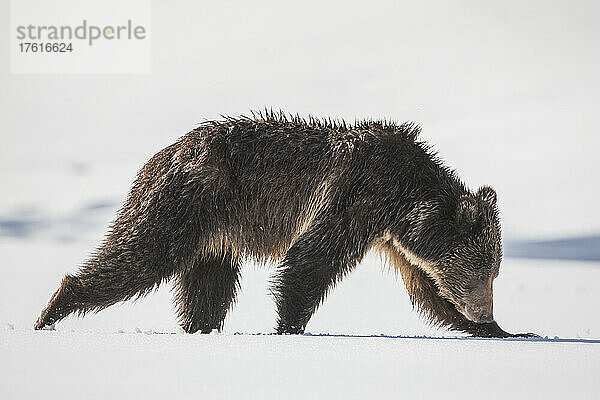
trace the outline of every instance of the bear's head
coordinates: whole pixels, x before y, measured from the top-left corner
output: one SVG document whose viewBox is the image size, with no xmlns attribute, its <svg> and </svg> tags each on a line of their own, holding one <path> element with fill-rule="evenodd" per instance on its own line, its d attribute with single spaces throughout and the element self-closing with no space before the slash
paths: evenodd
<svg viewBox="0 0 600 400">
<path fill-rule="evenodd" d="M 436 281 L 441 295 L 451 301 L 461 313 L 471 321 L 482 323 L 493 321 L 493 281 L 498 276 L 502 253 L 500 227 L 496 202 L 496 193 L 491 187 L 481 187 L 474 196 L 470 195 L 462 195 L 456 208 L 455 223 L 455 245 L 437 260 L 435 267 Z"/>
<path fill-rule="evenodd" d="M 423 271 L 435 285 L 439 295 L 451 302 L 467 319 L 479 323 L 493 322 L 493 281 L 498 276 L 502 253 L 500 227 L 495 192 L 491 187 L 483 186 L 474 194 L 468 193 L 448 201 L 422 202 L 408 215 L 400 232 L 391 232 L 393 246 L 409 263 Z"/>
</svg>

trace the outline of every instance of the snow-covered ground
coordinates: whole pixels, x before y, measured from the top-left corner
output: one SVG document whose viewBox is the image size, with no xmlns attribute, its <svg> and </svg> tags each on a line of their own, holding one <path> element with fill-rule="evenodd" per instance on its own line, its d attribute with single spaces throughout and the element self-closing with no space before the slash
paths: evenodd
<svg viewBox="0 0 600 400">
<path fill-rule="evenodd" d="M 217 335 L 200 336 L 117 333 L 26 332 L 2 335 L 3 345 L 11 345 L 2 354 L 2 398 L 89 399 L 141 398 L 146 399 L 212 398 L 257 398 L 327 399 L 382 398 L 442 398 L 539 399 L 597 399 L 600 344 L 552 342 L 535 343 L 514 341 L 419 339 L 388 337 L 327 337 L 303 336 L 297 337 Z"/>
</svg>

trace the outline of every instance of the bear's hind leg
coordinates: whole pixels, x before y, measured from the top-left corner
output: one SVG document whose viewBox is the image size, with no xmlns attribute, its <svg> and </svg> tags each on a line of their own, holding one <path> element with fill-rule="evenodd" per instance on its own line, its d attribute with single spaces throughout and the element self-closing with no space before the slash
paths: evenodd
<svg viewBox="0 0 600 400">
<path fill-rule="evenodd" d="M 174 267 L 167 265 L 162 268 L 156 268 L 150 260 L 138 259 L 133 259 L 129 253 L 112 252 L 106 251 L 94 257 L 76 274 L 65 276 L 59 288 L 54 294 L 36 322 L 34 329 L 38 330 L 59 321 L 74 312 L 84 314 L 90 311 L 99 311 L 121 301 L 137 296 L 141 296 L 156 288 L 163 281 L 167 279 L 172 275 Z"/>
<path fill-rule="evenodd" d="M 47 306 L 42 311 L 34 326 L 34 329 L 39 330 L 52 325 L 65 317 L 74 311 L 77 303 L 74 299 L 76 290 L 78 291 L 77 284 L 74 277 L 70 275 L 66 275 L 63 279 L 60 286 L 52 296 Z"/>
<path fill-rule="evenodd" d="M 213 210 L 214 191 L 205 189 L 202 172 L 189 166 L 195 165 L 197 153 L 190 143 L 180 141 L 156 154 L 142 169 L 135 181 L 127 200 L 118 215 L 102 245 L 89 261 L 74 275 L 66 277 L 35 325 L 36 330 L 57 321 L 74 312 L 84 313 L 103 309 L 120 301 L 147 294 L 160 284 L 191 264 L 197 255 L 198 244 L 219 221 Z"/>
<path fill-rule="evenodd" d="M 209 333 L 214 329 L 221 330 L 227 313 L 234 303 L 239 286 L 240 264 L 239 259 L 228 252 L 222 255 L 200 255 L 190 267 L 175 275 L 175 301 L 177 305 L 181 327 L 188 333 L 194 333 L 198 331 Z"/>
</svg>

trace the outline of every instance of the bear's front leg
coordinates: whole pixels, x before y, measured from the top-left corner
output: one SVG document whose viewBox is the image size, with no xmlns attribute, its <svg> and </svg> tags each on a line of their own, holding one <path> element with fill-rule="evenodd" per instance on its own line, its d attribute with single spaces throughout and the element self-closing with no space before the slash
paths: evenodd
<svg viewBox="0 0 600 400">
<path fill-rule="evenodd" d="M 342 216 L 331 213 L 327 216 L 317 219 L 297 240 L 288 251 L 281 264 L 273 281 L 272 291 L 277 305 L 279 318 L 277 329 L 277 333 L 299 334 L 303 333 L 307 323 L 327 294 L 329 290 L 357 265 L 364 255 L 368 246 L 368 236 L 365 229 L 355 229 L 358 223 L 354 220 L 354 231 L 350 232 L 349 226 L 350 222 Z"/>
<path fill-rule="evenodd" d="M 474 337 L 491 338 L 507 338 L 512 337 L 533 338 L 540 337 L 539 335 L 532 333 L 524 333 L 512 334 L 505 331 L 495 322 L 480 324 L 465 319 L 459 323 L 456 329 L 470 334 Z"/>
</svg>

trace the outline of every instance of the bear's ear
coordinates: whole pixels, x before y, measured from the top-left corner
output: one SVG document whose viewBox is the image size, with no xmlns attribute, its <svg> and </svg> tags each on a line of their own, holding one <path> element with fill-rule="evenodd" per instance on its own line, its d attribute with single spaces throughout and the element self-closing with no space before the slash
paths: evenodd
<svg viewBox="0 0 600 400">
<path fill-rule="evenodd" d="M 461 196 L 458 202 L 456 220 L 457 220 L 457 224 L 461 229 L 466 230 L 470 229 L 477 222 L 479 218 L 479 210 L 478 201 L 472 195 L 466 194 Z"/>
<path fill-rule="evenodd" d="M 487 186 L 483 186 L 478 189 L 476 196 L 485 202 L 493 206 L 497 205 L 496 204 L 497 198 L 496 192 L 491 187 Z"/>
</svg>

